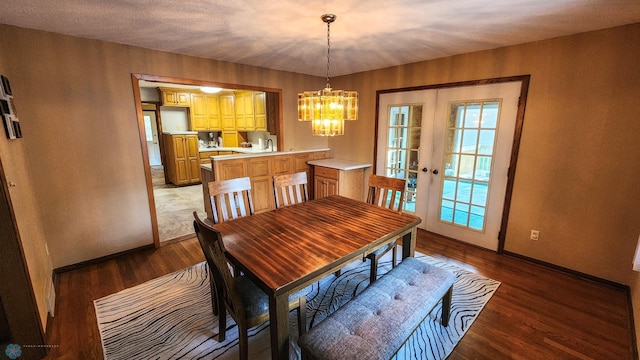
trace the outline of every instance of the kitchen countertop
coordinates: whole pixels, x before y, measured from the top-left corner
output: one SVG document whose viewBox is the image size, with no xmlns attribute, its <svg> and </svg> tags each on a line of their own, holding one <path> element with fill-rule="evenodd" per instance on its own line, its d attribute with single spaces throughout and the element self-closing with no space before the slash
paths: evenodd
<svg viewBox="0 0 640 360">
<path fill-rule="evenodd" d="M 196 135 L 199 133 L 196 131 L 170 131 L 166 132 L 166 131 L 162 133 L 164 134 L 177 135 Z"/>
<path fill-rule="evenodd" d="M 327 167 L 328 168 L 332 168 L 340 170 L 351 170 L 371 167 L 372 165 L 368 163 L 364 163 L 350 160 L 329 158 L 330 159 L 312 160 L 306 162 L 310 165 Z"/>
<path fill-rule="evenodd" d="M 310 152 L 329 151 L 331 150 L 328 148 L 324 148 L 303 150 L 279 151 L 262 150 L 252 151 L 251 148 L 212 148 L 217 150 L 205 150 L 208 151 L 229 151 L 240 152 L 241 154 L 210 156 L 214 160 L 236 159 L 247 158 L 266 156 L 272 156 L 287 155 Z M 209 164 L 204 164 L 204 166 Z M 210 164 L 208 168 L 210 169 Z"/>
<path fill-rule="evenodd" d="M 251 154 L 258 153 L 273 152 L 269 149 L 259 149 L 256 147 L 243 148 L 241 147 L 200 147 L 199 152 L 223 151 L 230 151 L 237 152 L 245 154 Z"/>
</svg>

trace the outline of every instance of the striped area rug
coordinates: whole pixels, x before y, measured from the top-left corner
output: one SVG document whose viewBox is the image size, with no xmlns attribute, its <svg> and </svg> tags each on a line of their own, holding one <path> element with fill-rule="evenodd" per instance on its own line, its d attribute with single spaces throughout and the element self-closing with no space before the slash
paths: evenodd
<svg viewBox="0 0 640 360">
<path fill-rule="evenodd" d="M 212 314 L 207 266 L 204 262 L 94 301 L 105 359 L 237 359 L 237 328 L 230 316 L 227 321 L 228 326 L 226 340 L 220 344 L 212 338 L 218 333 L 218 320 Z M 451 319 L 448 327 L 440 326 L 441 304 L 435 308 L 398 352 L 395 359 L 443 359 L 447 357 L 497 289 L 500 283 L 440 260 L 417 253 L 416 257 L 424 261 L 452 271 L 457 275 L 452 300 Z M 307 288 L 307 320 L 310 327 L 320 322 L 329 314 L 368 286 L 369 262 L 357 261 L 344 268 L 340 277 L 331 275 Z M 268 323 L 249 329 L 249 359 L 270 359 L 269 330 Z M 299 358 L 295 312 L 291 312 L 290 319 L 291 340 L 290 345 L 291 359 Z M 381 261 L 379 273 L 383 274 L 390 269 L 390 254 Z"/>
</svg>

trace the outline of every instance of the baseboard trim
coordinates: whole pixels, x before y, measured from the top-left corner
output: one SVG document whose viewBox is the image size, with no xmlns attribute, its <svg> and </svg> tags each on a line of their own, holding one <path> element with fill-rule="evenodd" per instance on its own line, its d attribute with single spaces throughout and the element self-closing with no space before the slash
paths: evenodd
<svg viewBox="0 0 640 360">
<path fill-rule="evenodd" d="M 57 274 L 59 274 L 99 263 L 116 258 L 123 255 L 141 251 L 155 249 L 155 244 L 150 244 L 139 247 L 108 255 L 74 264 L 69 265 L 57 268 L 53 270 L 53 275 L 54 279 Z M 55 279 L 54 282 L 55 285 Z"/>
<path fill-rule="evenodd" d="M 161 241 L 160 243 L 160 247 L 183 241 L 192 239 L 197 237 L 196 236 L 194 232 L 193 234 L 189 234 L 181 236 L 180 237 L 169 240 Z"/>
<path fill-rule="evenodd" d="M 629 292 L 630 290 L 629 286 L 605 279 L 584 273 L 540 260 L 515 253 L 507 251 L 503 251 L 502 254 L 516 258 L 525 261 L 546 267 L 573 276 L 598 283 L 604 285 L 621 290 Z"/>
</svg>

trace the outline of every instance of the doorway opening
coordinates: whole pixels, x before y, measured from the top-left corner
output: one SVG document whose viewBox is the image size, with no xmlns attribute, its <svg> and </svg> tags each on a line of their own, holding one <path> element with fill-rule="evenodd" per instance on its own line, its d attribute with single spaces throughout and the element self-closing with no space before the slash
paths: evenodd
<svg viewBox="0 0 640 360">
<path fill-rule="evenodd" d="M 156 247 L 161 246 L 161 242 L 182 240 L 194 236 L 192 225 L 193 217 L 192 213 L 195 209 L 201 217 L 205 217 L 202 184 L 194 179 L 199 178 L 200 164 L 201 159 L 194 160 L 191 185 L 173 186 L 169 180 L 168 175 L 166 158 L 167 146 L 173 146 L 163 141 L 163 119 L 159 109 L 162 103 L 162 98 L 155 101 L 157 139 L 148 135 L 149 129 L 153 132 L 153 118 L 150 113 L 151 109 L 144 107 L 155 102 L 143 101 L 141 83 L 153 87 L 168 86 L 185 89 L 195 89 L 204 86 L 220 87 L 229 91 L 246 91 L 265 92 L 267 99 L 267 127 L 276 140 L 274 142 L 278 148 L 282 148 L 283 144 L 282 132 L 281 89 L 277 89 L 206 81 L 138 74 L 132 74 L 132 81 L 139 133 L 142 152 L 154 243 Z M 172 108 L 172 113 L 183 113 L 188 117 L 190 113 L 190 105 L 186 104 L 182 109 L 178 106 Z M 161 165 L 150 165 L 157 164 L 157 147 L 159 148 Z M 186 124 L 180 130 L 191 131 Z M 166 121 L 174 121 L 174 118 L 167 118 Z M 164 175 L 164 183 L 161 182 Z M 210 135 L 208 130 L 206 135 Z"/>
</svg>

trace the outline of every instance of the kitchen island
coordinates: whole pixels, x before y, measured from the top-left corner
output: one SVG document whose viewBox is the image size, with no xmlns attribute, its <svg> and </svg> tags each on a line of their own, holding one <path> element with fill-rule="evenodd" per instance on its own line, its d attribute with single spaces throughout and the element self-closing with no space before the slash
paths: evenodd
<svg viewBox="0 0 640 360">
<path fill-rule="evenodd" d="M 313 160 L 329 158 L 329 148 L 280 152 L 262 151 L 251 152 L 251 148 L 238 148 L 246 150 L 238 154 L 210 156 L 210 164 L 205 163 L 201 164 L 201 174 L 205 208 L 208 218 L 212 220 L 212 212 L 208 187 L 209 182 L 250 176 L 254 209 L 256 213 L 275 209 L 275 204 L 272 180 L 273 175 L 289 174 L 303 171 L 307 172 L 309 193 L 313 195 L 312 167 L 306 163 Z"/>
<path fill-rule="evenodd" d="M 260 149 L 256 147 L 200 147 L 199 151 L 201 159 L 207 158 L 211 156 L 234 155 L 247 155 L 255 154 L 270 153 L 275 152 L 270 149 Z"/>
</svg>

